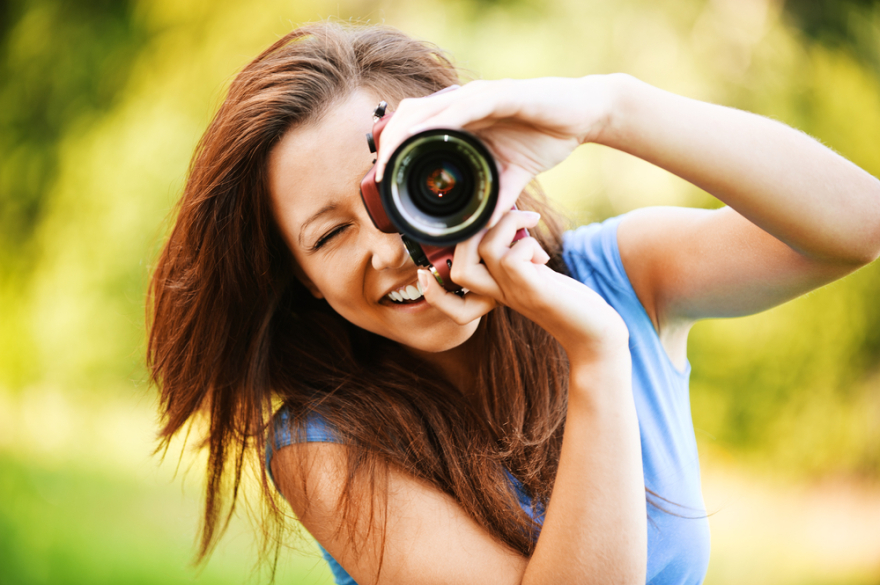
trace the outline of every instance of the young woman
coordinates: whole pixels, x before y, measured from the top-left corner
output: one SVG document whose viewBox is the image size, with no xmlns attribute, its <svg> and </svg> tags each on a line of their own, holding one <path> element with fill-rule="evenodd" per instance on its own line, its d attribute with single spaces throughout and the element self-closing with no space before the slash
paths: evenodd
<svg viewBox="0 0 880 585">
<path fill-rule="evenodd" d="M 176 223 L 151 280 L 150 366 L 161 391 L 166 441 L 197 415 L 205 416 L 209 462 L 201 554 L 209 553 L 248 462 L 266 453 L 263 488 L 271 500 L 269 474 L 299 520 L 320 543 L 339 583 L 700 583 L 708 562 L 708 536 L 688 394 L 687 332 L 698 318 L 752 314 L 781 303 L 871 263 L 880 253 L 880 182 L 803 134 L 758 116 L 669 94 L 624 75 L 475 82 L 433 95 L 460 82 L 456 71 L 440 51 L 388 28 L 323 24 L 302 27 L 275 43 L 239 74 L 195 153 Z M 500 168 L 501 201 L 487 229 L 455 247 L 452 279 L 470 291 L 462 296 L 448 293 L 410 260 L 399 236 L 376 230 L 361 201 L 358 184 L 375 162 L 364 141 L 378 101 L 385 100 L 396 113 L 383 132 L 377 163 L 378 177 L 395 147 L 417 130 L 434 127 L 463 128 L 477 134 L 490 148 Z M 648 208 L 562 234 L 558 220 L 529 183 L 585 142 L 599 143 L 640 157 L 698 185 L 728 205 L 720 210 Z M 519 228 L 529 228 L 532 236 L 513 242 Z"/>
</svg>

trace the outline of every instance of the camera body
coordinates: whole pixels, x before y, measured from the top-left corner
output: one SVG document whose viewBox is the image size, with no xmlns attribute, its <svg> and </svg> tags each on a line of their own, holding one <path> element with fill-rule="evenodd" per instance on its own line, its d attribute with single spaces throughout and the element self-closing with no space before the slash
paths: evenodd
<svg viewBox="0 0 880 585">
<path fill-rule="evenodd" d="M 375 226 L 384 233 L 400 233 L 407 249 L 416 265 L 428 269 L 446 290 L 456 293 L 462 289 L 450 279 L 454 246 L 479 232 L 488 222 L 497 205 L 499 185 L 497 166 L 490 152 L 478 138 L 464 130 L 430 129 L 411 136 L 396 149 L 389 160 L 381 184 L 375 181 L 375 165 L 365 176 L 360 186 L 362 200 Z M 394 113 L 386 112 L 387 103 L 381 102 L 374 112 L 374 125 L 366 140 L 372 153 L 377 151 L 382 131 Z"/>
</svg>

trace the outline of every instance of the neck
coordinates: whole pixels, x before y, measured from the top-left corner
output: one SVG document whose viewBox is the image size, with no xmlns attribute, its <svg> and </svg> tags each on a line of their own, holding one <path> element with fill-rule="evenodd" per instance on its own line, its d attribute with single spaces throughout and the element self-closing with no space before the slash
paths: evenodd
<svg viewBox="0 0 880 585">
<path fill-rule="evenodd" d="M 409 348 L 409 351 L 435 366 L 451 384 L 455 386 L 462 394 L 469 397 L 473 395 L 476 390 L 476 381 L 479 361 L 482 355 L 479 348 L 479 342 L 475 339 L 479 336 L 475 334 L 462 344 L 458 346 L 442 352 L 430 352 Z"/>
</svg>

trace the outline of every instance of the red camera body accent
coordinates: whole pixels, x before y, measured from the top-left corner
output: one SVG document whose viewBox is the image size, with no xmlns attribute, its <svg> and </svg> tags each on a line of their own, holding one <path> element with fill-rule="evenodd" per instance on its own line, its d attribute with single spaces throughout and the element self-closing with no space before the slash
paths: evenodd
<svg viewBox="0 0 880 585">
<path fill-rule="evenodd" d="M 365 206 L 375 226 L 383 233 L 397 233 L 397 230 L 388 217 L 381 202 L 377 183 L 375 179 L 376 169 L 375 164 L 361 181 L 360 188 L 361 196 Z M 374 123 L 373 132 L 366 137 L 374 152 L 378 152 L 380 137 L 382 131 L 394 113 L 390 111 Z"/>
<path fill-rule="evenodd" d="M 363 179 L 360 186 L 360 191 L 362 199 L 370 217 L 377 229 L 384 233 L 399 233 L 387 215 L 381 202 L 377 182 L 375 181 L 376 169 L 375 164 Z"/>
<path fill-rule="evenodd" d="M 453 282 L 450 275 L 453 256 L 454 254 L 454 247 L 448 246 L 443 247 L 433 246 L 426 244 L 421 244 L 421 247 L 428 259 L 442 280 L 440 283 L 445 289 L 451 292 L 456 292 L 460 291 L 462 287 Z"/>
</svg>

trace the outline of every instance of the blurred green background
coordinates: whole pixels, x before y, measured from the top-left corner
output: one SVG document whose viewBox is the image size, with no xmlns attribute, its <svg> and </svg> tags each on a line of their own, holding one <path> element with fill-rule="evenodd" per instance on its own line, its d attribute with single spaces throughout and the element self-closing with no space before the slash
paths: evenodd
<svg viewBox="0 0 880 585">
<path fill-rule="evenodd" d="M 0 584 L 207 583 L 262 582 L 248 519 L 237 520 L 207 566 L 198 571 L 189 566 L 200 509 L 201 467 L 188 451 L 176 476 L 176 452 L 163 464 L 152 453 L 156 429 L 155 390 L 147 386 L 144 366 L 144 287 L 182 185 L 191 152 L 237 69 L 298 23 L 329 17 L 386 23 L 440 45 L 477 78 L 520 77 L 624 71 L 676 93 L 763 113 L 803 130 L 871 172 L 880 176 L 880 2 L 873 0 L 620 0 L 486 0 L 358 1 L 2 0 L 0 4 Z M 713 554 L 707 583 L 880 584 L 880 262 L 845 279 L 761 316 L 699 324 L 690 338 L 693 413 L 704 471 L 704 490 L 713 529 Z M 717 206 L 716 200 L 672 175 L 618 152 L 587 145 L 542 179 L 546 189 L 578 222 L 596 220 L 646 205 Z M 283 553 L 278 583 L 330 583 L 327 571 L 305 544 Z"/>
</svg>

